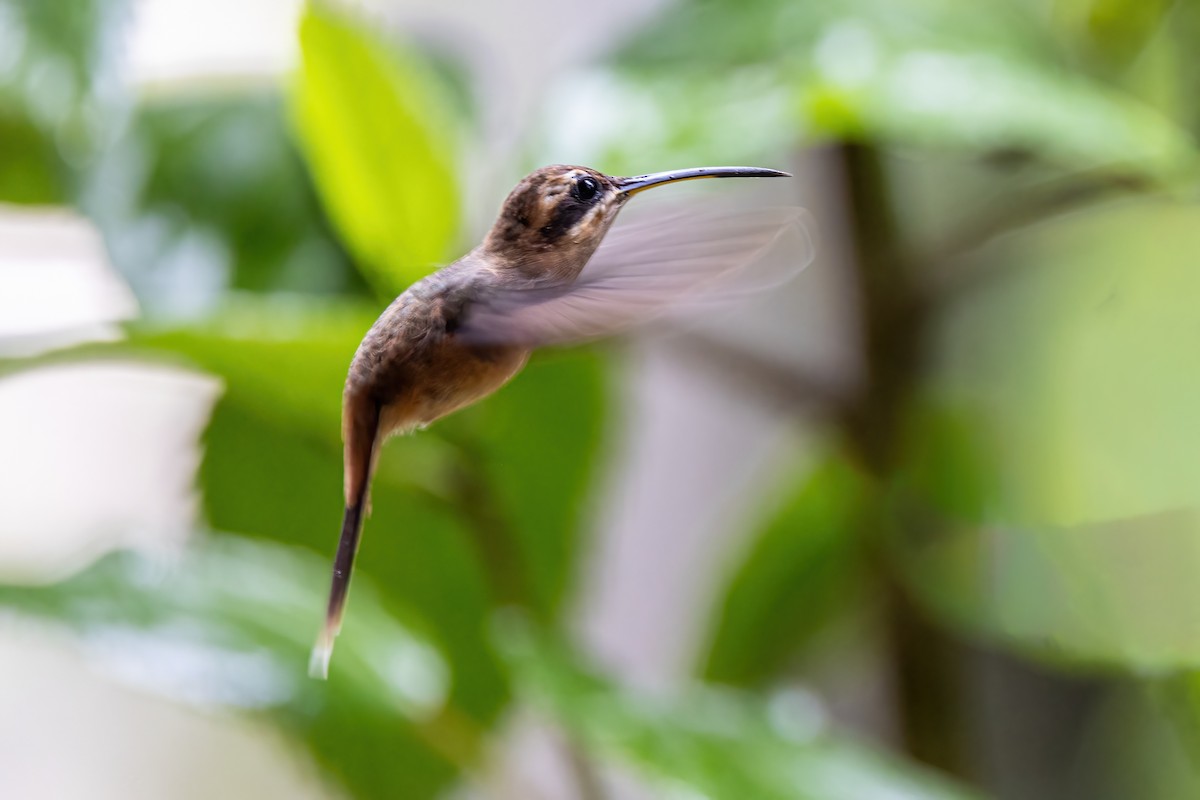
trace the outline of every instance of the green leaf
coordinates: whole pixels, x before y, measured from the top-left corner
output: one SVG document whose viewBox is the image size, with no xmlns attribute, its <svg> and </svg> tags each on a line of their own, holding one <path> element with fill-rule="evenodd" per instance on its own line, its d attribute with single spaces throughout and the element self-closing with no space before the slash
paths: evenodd
<svg viewBox="0 0 1200 800">
<path fill-rule="evenodd" d="M 1004 2 L 959 3 L 946 0 L 861 0 L 816 2 L 701 0 L 673 6 L 617 57 L 615 78 L 577 82 L 548 116 L 548 124 L 564 127 L 574 146 L 588 148 L 607 163 L 644 169 L 645 161 L 686 158 L 700 163 L 713 160 L 784 157 L 799 145 L 831 139 L 873 141 L 940 152 L 949 147 L 968 156 L 1019 149 L 1070 169 L 1122 165 L 1171 182 L 1195 171 L 1196 157 L 1191 136 L 1143 101 L 1078 71 L 1072 71 L 1046 18 Z M 585 108 L 596 122 L 583 132 L 573 122 Z"/>
<path fill-rule="evenodd" d="M 1170 745 L 1164 744 L 1161 753 L 1178 752 L 1186 758 L 1186 771 L 1178 784 L 1195 784 L 1192 795 L 1200 791 L 1200 777 L 1195 769 L 1193 755 L 1200 747 L 1200 672 L 1193 671 L 1170 680 L 1158 682 L 1149 687 L 1157 710 L 1166 711 L 1153 721 L 1161 726 L 1165 718 L 1171 729 L 1163 732 L 1170 735 L 1173 740 Z M 1122 725 L 1112 732 L 1115 741 L 1129 730 L 1127 725 Z M 1175 796 L 1187 796 L 1188 792 L 1176 791 Z M 1131 741 L 1126 734 L 1121 745 Z"/>
<path fill-rule="evenodd" d="M 1200 330 L 1200 279 L 1192 255 L 1200 246 L 1200 205 L 1147 202 L 1097 210 L 1047 225 L 989 254 L 1007 273 L 961 301 L 938 331 L 931 393 L 938 408 L 956 408 L 973 429 L 978 456 L 992 459 L 996 481 L 990 518 L 1025 527 L 1062 526 L 1140 516 L 1200 503 L 1200 383 L 1191 344 Z"/>
<path fill-rule="evenodd" d="M 413 53 L 385 43 L 374 31 L 319 2 L 310 5 L 300 25 L 302 66 L 292 102 L 296 129 L 329 215 L 379 291 L 392 296 L 445 261 L 455 238 L 459 212 L 454 165 L 455 122 L 428 71 Z"/>
<path fill-rule="evenodd" d="M 788 658 L 838 613 L 843 612 L 861 590 L 860 516 L 865 490 L 861 477 L 840 460 L 832 457 L 806 473 L 782 507 L 764 522 L 750 550 L 728 586 L 715 625 L 703 672 L 706 679 L 735 684 L 755 684 L 771 679 L 785 666 Z"/>
<path fill-rule="evenodd" d="M 432 797 L 455 773 L 425 742 L 426 730 L 437 724 L 448 691 L 449 666 L 426 638 L 383 608 L 366 580 L 355 586 L 355 613 L 347 620 L 330 681 L 316 681 L 306 675 L 307 657 L 323 606 L 328 567 L 324 560 L 291 547 L 253 542 L 226 535 L 203 536 L 175 562 L 129 553 L 109 555 L 82 573 L 61 583 L 38 588 L 0 587 L 0 605 L 65 625 L 77 633 L 84 656 L 106 672 L 135 688 L 201 707 L 221 706 L 269 716 L 310 748 L 314 756 L 358 797 L 394 797 L 398 787 L 406 787 L 405 796 Z"/>
<path fill-rule="evenodd" d="M 1157 34 L 1163 30 L 1164 24 L 1172 10 L 1173 3 L 1167 0 L 1073 0 L 1056 7 L 1055 14 L 1059 29 L 1074 40 L 1075 50 L 1099 68 L 1114 71 L 1128 67 L 1144 53 Z"/>
<path fill-rule="evenodd" d="M 996 52 L 1034 59 L 1054 57 L 1053 40 L 1047 34 L 1042 14 L 1031 14 L 1005 0 L 985 0 L 967 5 L 951 0 L 819 0 L 802 4 L 782 0 L 692 0 L 667 9 L 657 22 L 642 30 L 619 56 L 622 68 L 647 76 L 669 69 L 681 74 L 697 70 L 713 75 L 727 75 L 731 70 L 773 64 L 784 70 L 818 47 L 829 33 L 857 28 L 910 49 L 937 49 L 952 43 L 966 50 Z M 831 56 L 862 56 L 854 41 L 825 41 Z M 844 52 L 837 53 L 834 44 L 843 44 Z"/>
<path fill-rule="evenodd" d="M 976 795 L 935 775 L 823 730 L 821 713 L 805 695 L 783 694 L 765 703 L 752 696 L 731 691 L 695 687 L 674 698 L 651 697 L 617 689 L 607 681 L 583 670 L 560 648 L 534 639 L 524 627 L 508 624 L 499 629 L 524 698 L 556 721 L 591 753 L 631 763 L 657 784 L 661 796 L 707 797 L 719 800 L 962 800 Z"/>
<path fill-rule="evenodd" d="M 119 138 L 100 156 L 96 168 L 88 173 L 80 207 L 102 228 L 113 260 L 137 292 L 145 315 L 152 318 L 187 316 L 216 305 L 227 288 L 325 295 L 336 293 L 365 294 L 366 284 L 336 239 L 290 131 L 282 91 L 272 88 L 246 88 L 218 94 L 152 96 L 137 106 Z"/>
<path fill-rule="evenodd" d="M 968 152 L 1003 150 L 1031 151 L 1052 162 L 1076 168 L 1105 167 L 1141 168 L 1164 176 L 1182 167 L 1195 168 L 1195 155 L 1188 135 L 1150 107 L 1079 75 L 1071 75 L 1048 64 L 1033 64 L 992 54 L 921 50 L 882 55 L 870 67 L 870 74 L 839 74 L 837 67 L 825 68 L 804 84 L 800 91 L 802 115 L 814 135 L 849 139 L 870 138 L 932 149 L 949 146 Z"/>
<path fill-rule="evenodd" d="M 323 439 L 335 447 L 340 446 L 341 395 L 349 365 L 358 344 L 375 319 L 376 312 L 365 304 L 308 300 L 292 296 L 230 296 L 219 315 L 187 326 L 140 324 L 129 327 L 130 343 L 136 351 L 177 358 L 226 379 L 226 392 L 237 401 L 261 416 L 269 417 L 308 436 Z"/>
<path fill-rule="evenodd" d="M 943 522 L 938 538 L 905 557 L 908 582 L 942 618 L 962 629 L 1037 658 L 1072 667 L 1117 669 L 1147 676 L 1200 668 L 1200 590 L 1194 577 L 1200 570 L 1200 509 L 1188 509 L 1087 525 L 1025 529 L 994 524 L 980 528 Z"/>
<path fill-rule="evenodd" d="M 1200 569 L 1200 377 L 1194 367 L 1194 343 L 1200 331 L 1200 279 L 1191 256 L 1200 246 L 1200 206 L 1146 201 L 1080 214 L 1010 240 L 988 254 L 1008 269 L 983 291 L 964 297 L 937 333 L 934 363 L 905 451 L 909 459 L 896 495 L 904 530 L 926 532 L 898 546 L 912 585 L 946 620 L 1024 651 L 1072 664 L 1113 666 L 1140 672 L 1160 672 L 1200 666 L 1200 595 L 1194 577 Z"/>
<path fill-rule="evenodd" d="M 0 141 L 5 142 L 0 154 L 0 200 L 6 202 L 32 204 L 50 204 L 61 203 L 67 198 L 60 174 L 62 166 L 51 142 L 30 123 L 16 115 L 9 115 L 0 107 Z"/>
</svg>

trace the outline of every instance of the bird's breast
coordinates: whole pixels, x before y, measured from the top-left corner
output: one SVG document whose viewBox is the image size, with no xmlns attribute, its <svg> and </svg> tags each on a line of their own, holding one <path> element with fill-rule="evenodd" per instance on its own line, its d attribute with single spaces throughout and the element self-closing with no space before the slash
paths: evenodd
<svg viewBox="0 0 1200 800">
<path fill-rule="evenodd" d="M 398 433 L 429 424 L 442 417 L 471 404 L 496 391 L 523 367 L 529 357 L 529 350 L 517 347 L 501 346 L 482 347 L 465 345 L 451 337 L 447 337 L 407 364 L 395 374 L 390 386 L 386 388 L 381 420 L 386 433 Z"/>
</svg>

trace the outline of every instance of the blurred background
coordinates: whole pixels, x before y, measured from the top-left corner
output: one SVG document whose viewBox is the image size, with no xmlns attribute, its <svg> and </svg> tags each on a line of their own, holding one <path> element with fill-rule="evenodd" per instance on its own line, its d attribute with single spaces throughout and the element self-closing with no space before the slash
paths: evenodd
<svg viewBox="0 0 1200 800">
<path fill-rule="evenodd" d="M 0 796 L 18 798 L 626 798 L 866 800 L 1172 800 L 1200 796 L 1200 229 L 1195 133 L 1200 129 L 1200 4 L 1191 0 L 612 0 L 608 3 L 241 0 L 0 0 Z M 306 677 L 341 517 L 340 390 L 356 343 L 392 296 L 480 241 L 508 189 L 531 168 L 561 161 L 620 175 L 718 163 L 788 168 L 796 180 L 678 186 L 662 193 L 806 207 L 819 243 L 815 261 L 794 280 L 733 310 L 624 340 L 543 352 L 496 396 L 384 449 L 349 612 L 327 683 Z"/>
</svg>

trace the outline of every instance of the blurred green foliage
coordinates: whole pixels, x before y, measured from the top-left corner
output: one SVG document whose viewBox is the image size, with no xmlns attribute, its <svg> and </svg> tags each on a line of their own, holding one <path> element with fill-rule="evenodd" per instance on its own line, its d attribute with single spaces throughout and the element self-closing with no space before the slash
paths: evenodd
<svg viewBox="0 0 1200 800">
<path fill-rule="evenodd" d="M 868 490 L 861 475 L 835 456 L 802 473 L 795 495 L 789 497 L 774 517 L 766 521 L 736 575 L 730 581 L 717 619 L 704 669 L 706 679 L 738 685 L 762 684 L 785 672 L 788 658 L 832 620 L 865 599 L 857 596 L 864 584 L 865 556 L 858 529 L 863 524 L 860 510 Z M 790 628 L 783 636 L 777 626 L 780 620 L 790 620 Z"/>
<path fill-rule="evenodd" d="M 782 2 L 778 0 L 700 0 L 683 5 L 660 25 L 643 30 L 620 56 L 612 106 L 630 105 L 653 116 L 640 137 L 621 136 L 626 128 L 614 128 L 603 152 L 614 160 L 635 161 L 648 146 L 654 155 L 683 152 L 699 162 L 719 158 L 731 148 L 765 157 L 797 143 L 843 139 L 945 150 L 965 155 L 992 150 L 1015 150 L 1067 167 L 1121 166 L 1177 180 L 1181 167 L 1193 174 L 1195 155 L 1187 132 L 1143 100 L 1071 66 L 1070 57 L 1053 39 L 1064 33 L 1046 25 L 1041 13 L 1012 2 L 959 3 L 951 0 Z"/>
<path fill-rule="evenodd" d="M 121 98 L 113 86 L 115 60 L 112 45 L 124 14 L 124 4 L 118 0 L 50 0 L 41 4 L 7 0 L 0 4 L 0 86 L 0 128 L 4 133 L 5 146 L 0 149 L 0 187 L 9 202 L 41 203 L 66 201 L 78 183 L 75 168 L 94 153 L 98 140 L 111 130 L 120 114 Z"/>
<path fill-rule="evenodd" d="M 454 164 L 456 123 L 429 67 L 397 46 L 389 48 L 382 39 L 322 3 L 310 7 L 300 26 L 302 66 L 294 96 L 294 114 L 298 132 L 329 213 L 381 293 L 392 296 L 448 259 L 457 228 L 458 208 Z"/>
<path fill-rule="evenodd" d="M 112 169 L 125 171 L 120 160 L 146 154 L 141 185 L 122 183 L 126 191 L 119 195 L 107 185 L 104 216 L 117 238 L 124 241 L 123 229 L 150 219 L 164 227 L 167 242 L 199 229 L 207 234 L 224 256 L 227 286 L 234 289 L 332 294 L 360 288 L 362 278 L 347 260 L 318 207 L 311 180 L 282 118 L 280 98 L 269 92 L 248 92 L 236 97 L 191 98 L 187 102 L 165 98 L 139 108 L 132 119 L 127 142 L 119 143 Z M 131 266 L 148 273 L 162 256 L 162 249 L 149 246 L 130 257 Z"/>
<path fill-rule="evenodd" d="M 387 298 L 465 248 L 458 163 L 471 134 L 437 72 L 412 45 L 329 3 L 310 4 L 298 29 L 302 64 L 288 86 L 138 95 L 120 77 L 124 2 L 0 1 L 0 200 L 76 206 L 99 226 L 113 261 L 133 285 L 145 312 L 124 341 L 54 356 L 58 360 L 118 356 L 173 361 L 219 377 L 225 388 L 205 434 L 200 483 L 208 528 L 173 566 L 128 554 L 110 555 L 73 579 L 38 589 L 3 588 L 0 602 L 69 625 L 99 660 L 122 654 L 154 673 L 166 652 L 188 653 L 192 684 L 147 685 L 185 702 L 234 706 L 275 719 L 354 797 L 434 797 L 475 771 L 509 710 L 531 706 L 568 733 L 589 760 L 632 764 L 667 796 L 730 798 L 947 798 L 973 796 L 915 763 L 828 731 L 814 699 L 791 688 L 841 617 L 864 611 L 890 624 L 878 646 L 901 679 L 892 710 L 902 723 L 941 701 L 902 680 L 914 652 L 944 654 L 979 643 L 1045 668 L 1146 680 L 1187 736 L 1200 720 L 1193 672 L 1200 663 L 1199 387 L 1190 352 L 1197 331 L 1195 140 L 1200 121 L 1194 48 L 1200 17 L 1196 2 L 957 0 L 691 0 L 668 9 L 597 67 L 605 80 L 576 85 L 599 167 L 618 174 L 670 163 L 780 162 L 813 145 L 842 165 L 863 322 L 864 389 L 823 410 L 819 459 L 784 482 L 777 507 L 749 521 L 748 545 L 719 588 L 696 678 L 671 701 L 635 696 L 565 645 L 561 610 L 577 584 L 587 509 L 611 419 L 608 359 L 594 349 L 542 354 L 503 392 L 383 452 L 352 606 L 327 685 L 302 677 L 340 519 L 340 390 L 353 349 Z M 1145 752 L 1104 765 L 1115 786 L 1140 785 L 1129 775 L 1157 768 Z M 1187 797 L 1173 761 L 1145 797 Z M 1136 740 L 1144 714 L 1128 713 L 1117 735 Z M 927 758 L 978 781 L 978 765 Z M 494 625 L 497 613 L 515 606 L 528 622 Z M 901 731 L 908 751 L 928 752 L 912 728 Z M 576 118 L 553 108 L 544 125 Z"/>
<path fill-rule="evenodd" d="M 802 695 L 784 692 L 766 700 L 717 688 L 694 688 L 671 700 L 620 691 L 580 666 L 560 644 L 536 638 L 513 620 L 503 620 L 499 627 L 523 695 L 535 706 L 556 719 L 591 750 L 616 753 L 630 760 L 656 780 L 656 790 L 666 797 L 686 797 L 697 791 L 708 797 L 821 800 L 964 800 L 975 795 L 935 778 L 907 768 L 851 742 L 827 735 L 815 706 Z"/>
<path fill-rule="evenodd" d="M 430 643 L 382 607 L 368 580 L 356 587 L 354 620 L 347 620 L 346 646 L 338 648 L 340 680 L 325 685 L 308 679 L 305 668 L 312 643 L 312 620 L 323 608 L 328 569 L 324 559 L 290 546 L 258 544 L 229 535 L 200 536 L 175 564 L 126 553 L 108 556 L 81 574 L 45 592 L 0 588 L 0 602 L 51 618 L 79 632 L 84 653 L 110 673 L 144 690 L 199 707 L 225 706 L 268 715 L 308 743 L 317 759 L 357 794 L 373 797 L 381 784 L 425 797 L 450 777 L 450 770 L 425 741 L 443 702 L 449 677 L 446 663 Z"/>
<path fill-rule="evenodd" d="M 999 258 L 1023 267 L 1010 279 L 961 303 L 938 333 L 939 378 L 933 389 L 946 399 L 978 410 L 974 426 L 1009 476 L 995 500 L 1004 518 L 1020 523 L 1072 524 L 1129 517 L 1195 503 L 1200 472 L 1200 421 L 1193 412 L 1200 386 L 1194 371 L 1177 368 L 1186 361 L 1189 337 L 1196 330 L 1193 252 L 1200 243 L 1199 210 L 1190 204 L 1149 201 L 1094 210 L 1009 241 Z"/>
</svg>

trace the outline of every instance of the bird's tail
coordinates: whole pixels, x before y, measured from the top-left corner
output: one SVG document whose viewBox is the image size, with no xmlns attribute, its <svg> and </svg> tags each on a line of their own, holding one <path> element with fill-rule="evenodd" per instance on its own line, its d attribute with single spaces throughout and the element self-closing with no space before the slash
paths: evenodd
<svg viewBox="0 0 1200 800">
<path fill-rule="evenodd" d="M 379 407 L 372 399 L 347 393 L 343 419 L 345 486 L 346 503 L 340 538 L 335 558 L 330 592 L 324 625 L 311 654 L 309 672 L 313 677 L 326 678 L 335 638 L 340 629 L 348 593 L 355 557 L 359 544 L 363 520 L 368 506 L 369 487 L 378 443 Z"/>
</svg>

